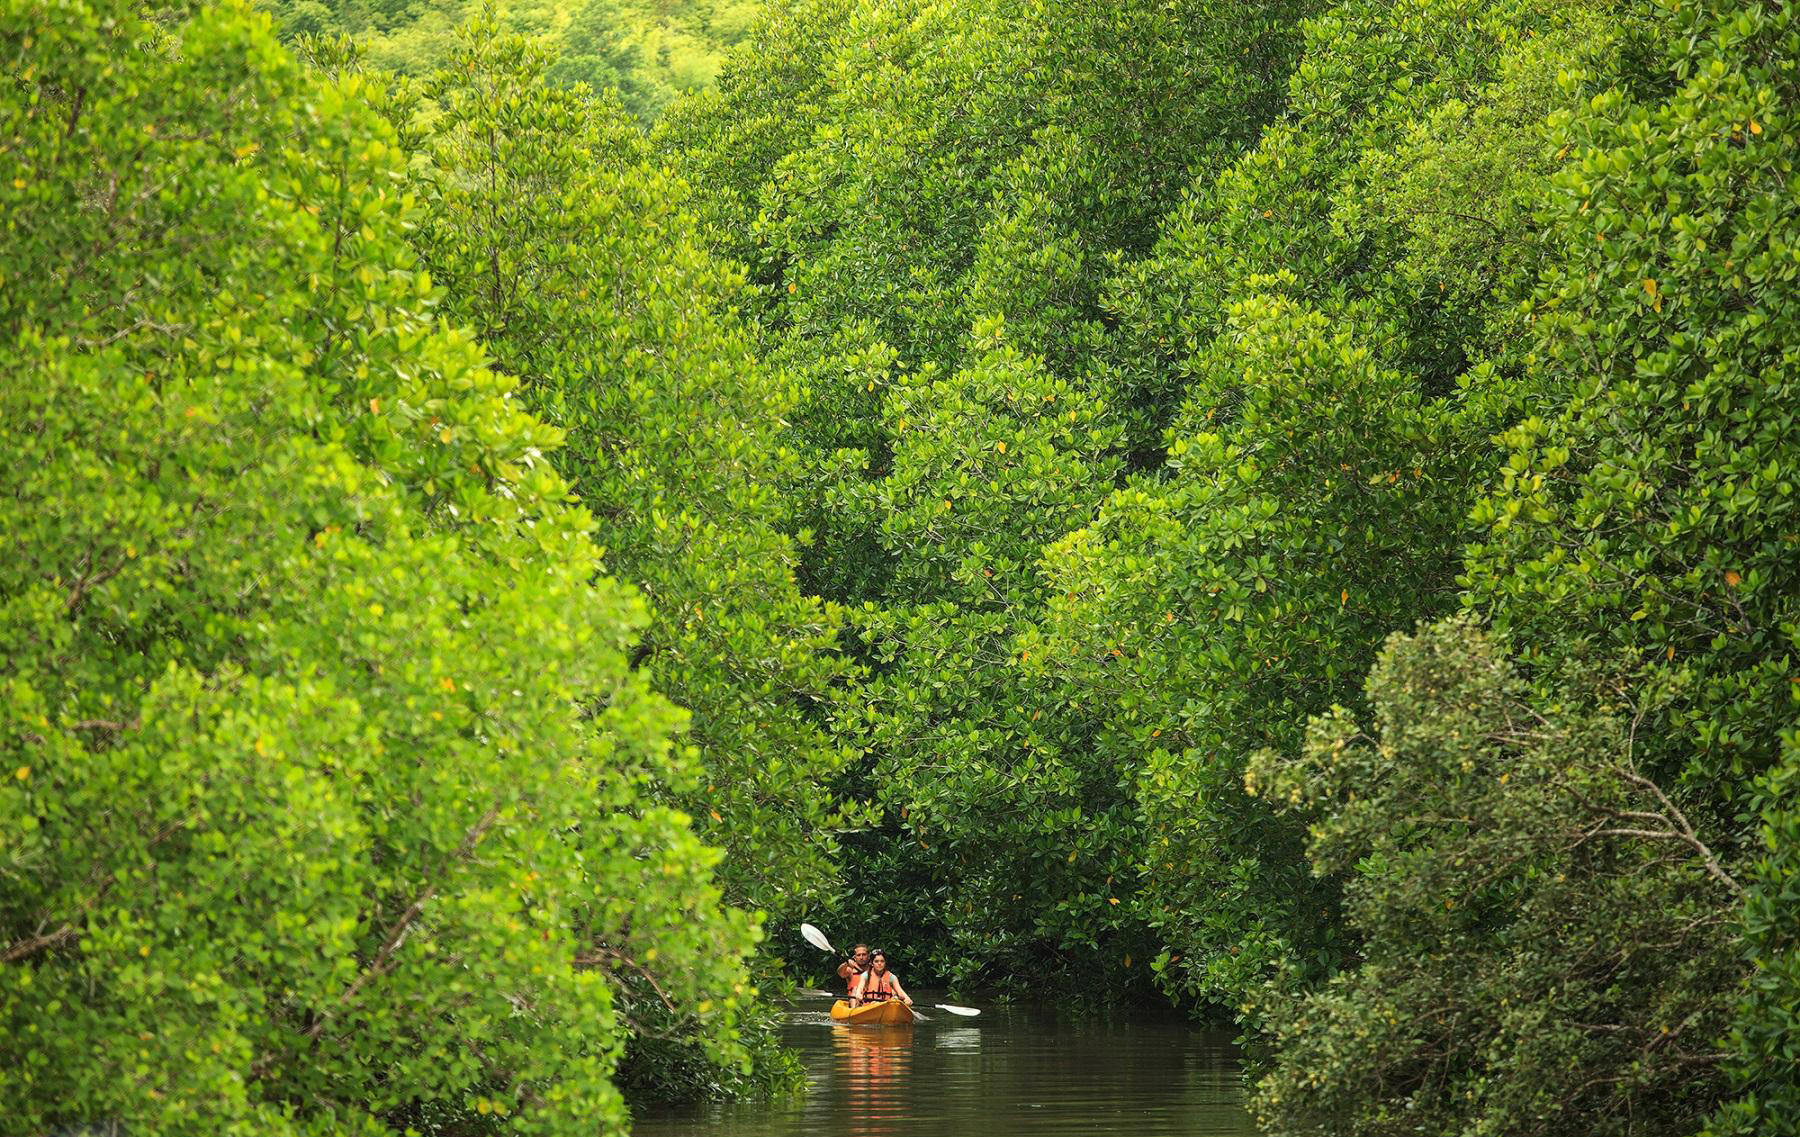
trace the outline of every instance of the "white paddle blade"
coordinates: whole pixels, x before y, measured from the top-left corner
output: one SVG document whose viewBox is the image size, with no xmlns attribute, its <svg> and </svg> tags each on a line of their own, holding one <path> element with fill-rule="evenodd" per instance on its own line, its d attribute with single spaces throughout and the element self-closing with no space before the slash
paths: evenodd
<svg viewBox="0 0 1800 1137">
<path fill-rule="evenodd" d="M 835 954 L 835 951 L 827 938 L 818 928 L 808 923 L 801 923 L 800 930 L 803 938 L 814 947 L 824 952 Z"/>
<path fill-rule="evenodd" d="M 935 1008 L 957 1015 L 965 1017 L 972 1017 L 977 1016 L 981 1013 L 979 1009 L 963 1006 L 940 1004 L 934 1004 Z"/>
</svg>

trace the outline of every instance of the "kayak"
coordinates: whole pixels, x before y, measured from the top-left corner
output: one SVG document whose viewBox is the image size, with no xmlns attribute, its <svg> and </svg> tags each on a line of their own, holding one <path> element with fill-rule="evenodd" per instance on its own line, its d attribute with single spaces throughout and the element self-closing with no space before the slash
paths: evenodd
<svg viewBox="0 0 1800 1137">
<path fill-rule="evenodd" d="M 897 1000 L 869 1003 L 853 1009 L 845 999 L 835 1001 L 830 1014 L 834 1020 L 855 1024 L 882 1025 L 912 1025 L 914 1018 L 911 1008 Z"/>
</svg>

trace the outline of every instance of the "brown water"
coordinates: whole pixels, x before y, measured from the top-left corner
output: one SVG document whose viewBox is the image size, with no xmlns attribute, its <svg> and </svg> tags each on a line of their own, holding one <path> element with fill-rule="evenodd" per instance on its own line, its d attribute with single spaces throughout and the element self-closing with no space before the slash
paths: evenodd
<svg viewBox="0 0 1800 1137">
<path fill-rule="evenodd" d="M 869 1137 L 945 1135 L 1106 1134 L 1197 1137 L 1255 1137 L 1242 1102 L 1239 1062 L 1228 1033 L 1203 1031 L 1181 1020 L 1143 1012 L 1119 1013 L 1102 1019 L 1065 1017 L 1029 1008 L 989 1008 L 973 1020 L 926 1009 L 931 1020 L 911 1027 L 848 1027 L 829 1020 L 829 1000 L 815 999 L 798 1004 L 784 1028 L 784 1043 L 798 1051 L 807 1068 L 808 1092 L 802 1097 L 770 1103 L 705 1105 L 644 1114 L 634 1127 L 634 1137 L 704 1134 L 731 1137 Z M 922 1009 L 929 1001 L 914 993 Z"/>
</svg>

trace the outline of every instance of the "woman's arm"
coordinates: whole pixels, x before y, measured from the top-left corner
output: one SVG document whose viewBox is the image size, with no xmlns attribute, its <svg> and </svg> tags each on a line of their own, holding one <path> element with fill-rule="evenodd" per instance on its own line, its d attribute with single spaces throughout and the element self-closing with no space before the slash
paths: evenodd
<svg viewBox="0 0 1800 1137">
<path fill-rule="evenodd" d="M 911 998 L 905 991 L 897 976 L 890 974 L 890 980 L 895 991 L 905 1004 L 911 1007 L 912 1003 Z"/>
</svg>

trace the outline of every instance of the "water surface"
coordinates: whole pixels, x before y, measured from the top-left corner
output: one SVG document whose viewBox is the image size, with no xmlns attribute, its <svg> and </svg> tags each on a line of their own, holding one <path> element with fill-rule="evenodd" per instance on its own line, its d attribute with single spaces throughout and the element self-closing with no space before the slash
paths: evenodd
<svg viewBox="0 0 1800 1137">
<path fill-rule="evenodd" d="M 813 999 L 797 1004 L 784 1029 L 784 1042 L 799 1053 L 807 1068 L 808 1094 L 774 1103 L 704 1105 L 644 1113 L 633 1128 L 635 1137 L 705 1134 L 727 1137 L 868 1137 L 944 1135 L 1107 1134 L 1255 1137 L 1242 1103 L 1239 1061 L 1227 1033 L 1199 1029 L 1180 1019 L 1143 1011 L 1119 1012 L 1100 1019 L 1060 1016 L 1048 1009 L 989 1007 L 979 1018 L 965 1019 L 926 1009 L 931 1020 L 911 1027 L 848 1027 L 829 1020 L 829 1000 Z M 929 1001 L 913 992 L 923 1009 Z"/>
</svg>

